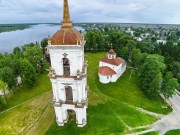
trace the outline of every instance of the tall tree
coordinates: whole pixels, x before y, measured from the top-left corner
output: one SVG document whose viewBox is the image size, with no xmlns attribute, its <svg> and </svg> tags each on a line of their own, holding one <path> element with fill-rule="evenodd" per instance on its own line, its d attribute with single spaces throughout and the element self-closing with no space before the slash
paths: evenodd
<svg viewBox="0 0 180 135">
<path fill-rule="evenodd" d="M 45 66 L 47 62 L 45 58 L 44 57 L 42 50 L 43 49 L 38 46 L 32 46 L 34 47 L 29 47 L 22 53 L 24 53 L 24 57 L 31 63 L 36 70 L 36 72 L 40 73 L 44 71 L 45 70 Z"/>
<path fill-rule="evenodd" d="M 162 93 L 165 97 L 166 98 L 172 97 L 172 96 L 175 92 L 175 90 L 179 88 L 178 80 L 174 78 L 173 77 L 172 73 L 171 72 L 167 72 L 164 78 L 162 87 L 161 91 Z"/>
<path fill-rule="evenodd" d="M 129 49 L 127 45 L 126 47 L 124 47 L 116 53 L 118 54 L 116 55 L 120 56 L 126 60 L 129 60 L 129 54 L 130 56 L 129 51 Z"/>
<path fill-rule="evenodd" d="M 30 62 L 26 59 L 20 59 L 20 75 L 22 79 L 23 84 L 29 87 L 32 87 L 35 83 L 37 75 L 35 68 L 34 68 Z"/>
<path fill-rule="evenodd" d="M 160 92 L 161 88 L 162 79 L 162 73 L 165 68 L 164 59 L 162 56 L 158 55 L 148 55 L 146 59 L 144 64 L 140 67 L 140 69 L 138 73 L 138 79 L 139 85 L 141 88 L 150 99 L 156 98 Z"/>
<path fill-rule="evenodd" d="M 0 78 L 3 82 L 7 83 L 9 88 L 11 89 L 15 87 L 16 85 L 16 79 L 13 73 L 13 70 L 12 69 L 8 67 L 3 67 L 5 68 L 1 68 L 0 71 Z"/>
<path fill-rule="evenodd" d="M 48 40 L 49 39 L 45 38 L 41 41 L 41 45 L 44 55 L 45 53 L 45 48 L 46 48 L 48 44 Z"/>
</svg>

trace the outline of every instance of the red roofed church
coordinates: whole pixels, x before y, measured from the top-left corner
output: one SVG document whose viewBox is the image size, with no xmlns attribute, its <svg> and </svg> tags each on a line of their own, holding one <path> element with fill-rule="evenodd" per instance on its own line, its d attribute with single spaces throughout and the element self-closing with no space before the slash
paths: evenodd
<svg viewBox="0 0 180 135">
<path fill-rule="evenodd" d="M 116 57 L 116 53 L 115 52 L 112 48 L 107 54 L 107 56 L 101 59 L 99 63 L 99 78 L 100 82 L 106 84 L 106 83 L 115 82 L 117 81 L 119 77 L 121 77 L 124 72 L 125 72 L 126 68 L 126 64 L 125 60 L 119 57 Z"/>
</svg>

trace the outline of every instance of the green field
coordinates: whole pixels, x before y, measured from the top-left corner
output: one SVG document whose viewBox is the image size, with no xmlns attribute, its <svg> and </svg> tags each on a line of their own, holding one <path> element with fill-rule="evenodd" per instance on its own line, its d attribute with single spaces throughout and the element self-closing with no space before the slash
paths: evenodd
<svg viewBox="0 0 180 135">
<path fill-rule="evenodd" d="M 172 111 L 169 107 L 166 109 L 161 108 L 166 105 L 161 98 L 154 101 L 148 99 L 138 87 L 136 83 L 136 72 L 129 69 L 127 71 L 118 81 L 117 83 L 113 83 L 104 85 L 99 82 L 97 73 L 98 69 L 98 65 L 99 59 L 106 55 L 103 53 L 86 53 L 86 58 L 89 62 L 88 65 L 88 82 L 90 89 L 88 96 L 89 102 L 87 118 L 88 116 L 88 124 L 83 128 L 77 128 L 74 117 L 70 117 L 68 123 L 63 127 L 58 127 L 55 122 L 55 116 L 52 104 L 50 104 L 52 96 L 52 92 L 50 90 L 51 85 L 47 75 L 43 75 L 38 81 L 36 86 L 32 90 L 25 88 L 16 94 L 11 100 L 8 105 L 8 108 L 20 104 L 16 107 L 0 115 L 1 126 L 0 127 L 0 134 L 28 134 L 39 135 L 43 134 L 52 135 L 64 135 L 89 134 L 110 134 L 112 135 L 130 132 L 131 130 L 136 132 L 147 129 L 142 127 L 151 124 L 157 120 L 157 118 L 141 112 L 136 109 L 139 107 L 149 111 L 161 114 L 167 114 Z M 132 73 L 132 76 L 129 75 Z"/>
<path fill-rule="evenodd" d="M 44 74 L 40 76 L 35 85 L 33 88 L 23 87 L 19 89 L 18 90 L 18 91 L 14 93 L 10 99 L 9 99 L 5 108 L 3 109 L 5 110 L 19 104 L 32 98 L 38 95 L 43 93 L 44 92 L 51 90 L 51 84 L 47 75 L 49 73 L 45 72 Z M 1 109 L 0 111 L 2 111 Z"/>
</svg>

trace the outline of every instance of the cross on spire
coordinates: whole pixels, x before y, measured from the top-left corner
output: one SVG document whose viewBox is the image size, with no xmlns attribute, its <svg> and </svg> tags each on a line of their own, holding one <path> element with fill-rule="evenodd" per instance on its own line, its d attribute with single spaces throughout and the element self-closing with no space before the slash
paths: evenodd
<svg viewBox="0 0 180 135">
<path fill-rule="evenodd" d="M 70 15 L 69 11 L 68 0 L 64 0 L 64 11 L 63 15 L 62 28 L 72 28 L 72 21 L 70 19 Z"/>
</svg>

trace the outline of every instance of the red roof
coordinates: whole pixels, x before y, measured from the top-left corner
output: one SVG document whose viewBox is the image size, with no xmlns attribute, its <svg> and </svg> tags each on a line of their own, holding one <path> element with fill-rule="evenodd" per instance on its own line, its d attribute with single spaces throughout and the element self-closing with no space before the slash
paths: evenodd
<svg viewBox="0 0 180 135">
<path fill-rule="evenodd" d="M 114 70 L 106 66 L 102 66 L 104 67 L 99 67 L 99 74 L 106 76 L 108 76 L 112 75 L 117 74 Z"/>
<path fill-rule="evenodd" d="M 113 49 L 109 50 L 108 54 L 109 53 L 110 54 L 116 54 L 114 50 Z"/>
<path fill-rule="evenodd" d="M 100 60 L 100 61 L 110 64 L 118 66 L 122 63 L 123 63 L 122 59 L 118 57 L 119 58 L 113 59 L 109 59 L 106 57 L 105 57 Z"/>
<path fill-rule="evenodd" d="M 51 40 L 51 44 L 54 45 L 77 45 L 77 41 L 79 42 L 78 44 L 79 46 L 79 43 L 83 41 L 83 37 L 79 31 L 74 28 L 69 28 L 67 29 L 62 29 L 58 31 L 52 36 Z"/>
</svg>

